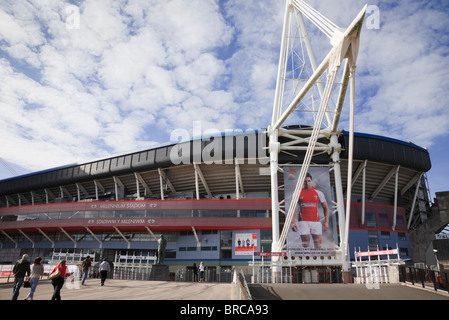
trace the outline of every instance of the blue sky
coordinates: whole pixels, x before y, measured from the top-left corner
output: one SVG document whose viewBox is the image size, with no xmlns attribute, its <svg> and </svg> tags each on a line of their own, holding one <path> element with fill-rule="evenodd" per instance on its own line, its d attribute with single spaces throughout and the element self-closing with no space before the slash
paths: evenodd
<svg viewBox="0 0 449 320">
<path fill-rule="evenodd" d="M 178 128 L 192 132 L 193 121 L 200 121 L 203 130 L 254 129 L 267 127 L 271 120 L 285 0 L 222 0 L 115 1 L 109 0 L 65 1 L 53 0 L 2 0 L 0 4 L 0 136 L 1 148 L 0 179 L 35 171 L 153 147 L 170 141 L 170 134 Z M 379 7 L 379 29 L 363 28 L 357 66 L 356 131 L 377 134 L 412 142 L 429 150 L 433 166 L 428 175 L 431 193 L 449 190 L 449 172 L 447 166 L 449 139 L 449 115 L 446 104 L 449 99 L 449 78 L 446 73 L 449 63 L 449 5 L 442 1 L 311 1 L 306 1 L 341 27 L 346 27 L 366 3 Z M 318 44 L 317 58 L 331 48 L 328 43 Z M 347 129 L 343 121 L 340 129 Z"/>
</svg>

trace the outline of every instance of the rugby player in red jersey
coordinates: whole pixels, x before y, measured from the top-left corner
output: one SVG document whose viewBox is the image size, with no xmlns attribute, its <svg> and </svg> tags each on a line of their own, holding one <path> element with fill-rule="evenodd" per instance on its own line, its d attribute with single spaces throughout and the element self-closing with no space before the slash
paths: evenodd
<svg viewBox="0 0 449 320">
<path fill-rule="evenodd" d="M 299 200 L 299 213 L 298 222 L 294 216 L 292 226 L 293 230 L 299 232 L 302 242 L 302 246 L 305 248 L 309 247 L 310 243 L 310 234 L 312 237 L 315 248 L 321 248 L 322 240 L 322 231 L 328 230 L 329 226 L 329 209 L 324 194 L 316 188 L 312 186 L 312 177 L 310 173 L 307 173 L 302 191 L 301 192 Z M 324 223 L 321 223 L 318 212 L 319 204 L 321 203 L 324 213 Z"/>
</svg>

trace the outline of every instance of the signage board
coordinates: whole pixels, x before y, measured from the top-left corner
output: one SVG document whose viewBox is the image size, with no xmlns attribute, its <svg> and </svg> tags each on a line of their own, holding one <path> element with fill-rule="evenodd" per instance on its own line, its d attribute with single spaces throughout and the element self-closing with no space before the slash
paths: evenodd
<svg viewBox="0 0 449 320">
<path fill-rule="evenodd" d="M 270 256 L 286 256 L 286 252 L 259 252 L 255 253 L 257 252 L 254 253 L 258 255 L 257 256 L 269 257 Z"/>
<path fill-rule="evenodd" d="M 356 252 L 356 256 L 360 257 L 373 256 L 389 255 L 398 254 L 398 250 L 396 249 L 392 249 L 388 250 L 380 250 L 374 251 L 360 252 Z"/>
</svg>

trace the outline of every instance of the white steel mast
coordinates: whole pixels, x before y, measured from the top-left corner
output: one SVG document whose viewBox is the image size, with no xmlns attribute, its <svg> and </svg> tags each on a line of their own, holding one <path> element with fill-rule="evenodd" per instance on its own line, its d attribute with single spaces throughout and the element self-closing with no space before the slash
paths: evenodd
<svg viewBox="0 0 449 320">
<path fill-rule="evenodd" d="M 366 9 L 366 4 L 346 30 L 340 28 L 302 0 L 286 0 L 283 31 L 271 125 L 268 128 L 270 160 L 272 211 L 272 252 L 279 252 L 283 250 L 289 228 L 297 206 L 304 180 L 313 156 L 315 152 L 328 152 L 331 156 L 334 172 L 340 235 L 340 252 L 339 261 L 344 271 L 349 269 L 348 237 L 350 206 L 345 211 L 340 166 L 340 153 L 341 147 L 338 141 L 339 130 L 338 125 L 348 85 L 350 86 L 349 137 L 347 191 L 347 198 L 350 202 L 352 179 L 352 156 L 354 116 L 355 82 L 355 72 L 360 33 Z M 305 155 L 291 204 L 286 215 L 283 230 L 279 229 L 279 218 L 278 171 L 282 171 L 278 163 L 279 152 L 288 152 L 288 150 L 298 150 L 305 151 Z M 317 65 L 312 47 L 303 17 L 306 18 L 328 38 L 332 47 L 321 63 Z M 281 127 L 299 108 L 302 113 L 313 114 L 313 130 L 288 130 Z M 330 109 L 329 105 L 339 69 L 343 62 L 344 67 L 335 107 Z M 281 267 L 277 263 L 279 257 L 272 257 L 273 265 L 273 282 L 279 273 Z M 319 143 L 318 138 L 328 138 L 331 143 L 324 145 Z M 304 65 L 310 64 L 313 72 L 307 76 Z M 292 140 L 282 144 L 278 140 L 280 136 Z M 319 91 L 315 96 L 311 93 L 315 88 Z M 296 135 L 308 136 L 302 139 Z M 285 95 L 290 90 L 291 96 Z M 307 52 L 308 61 L 304 58 Z"/>
</svg>

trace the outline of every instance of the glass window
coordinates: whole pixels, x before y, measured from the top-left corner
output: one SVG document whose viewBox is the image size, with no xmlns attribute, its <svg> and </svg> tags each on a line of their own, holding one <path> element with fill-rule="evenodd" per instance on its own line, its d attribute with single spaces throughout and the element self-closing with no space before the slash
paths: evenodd
<svg viewBox="0 0 449 320">
<path fill-rule="evenodd" d="M 381 239 L 385 240 L 389 240 L 391 239 L 390 232 L 386 231 L 381 231 Z"/>
<path fill-rule="evenodd" d="M 374 213 L 367 213 L 366 216 L 366 223 L 367 227 L 372 228 L 373 228 L 377 227 L 376 220 L 376 214 Z"/>
<path fill-rule="evenodd" d="M 369 251 L 374 251 L 378 249 L 378 242 L 379 244 L 378 237 L 378 232 L 376 231 L 368 231 Z"/>
<path fill-rule="evenodd" d="M 202 246 L 201 249 L 201 251 L 217 251 L 217 247 L 215 246 Z"/>
<path fill-rule="evenodd" d="M 398 235 L 398 239 L 401 240 L 406 240 L 407 238 L 406 239 L 406 234 L 401 232 L 399 232 Z"/>
<path fill-rule="evenodd" d="M 408 251 L 408 249 L 406 248 L 401 248 L 399 249 L 400 253 L 400 256 L 403 257 L 409 256 Z"/>
<path fill-rule="evenodd" d="M 233 231 L 223 230 L 221 232 L 221 239 L 220 243 L 221 247 L 231 247 L 232 245 L 232 232 Z"/>
<path fill-rule="evenodd" d="M 204 235 L 209 234 L 216 234 L 219 232 L 216 230 L 204 230 L 200 232 Z"/>
<path fill-rule="evenodd" d="M 232 250 L 221 250 L 220 254 L 220 258 L 223 259 L 231 259 L 232 257 Z"/>
<path fill-rule="evenodd" d="M 270 229 L 263 229 L 261 230 L 260 231 L 260 236 L 261 240 L 272 240 L 272 230 Z"/>
</svg>

